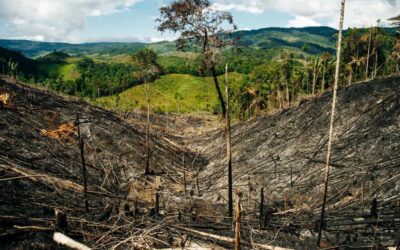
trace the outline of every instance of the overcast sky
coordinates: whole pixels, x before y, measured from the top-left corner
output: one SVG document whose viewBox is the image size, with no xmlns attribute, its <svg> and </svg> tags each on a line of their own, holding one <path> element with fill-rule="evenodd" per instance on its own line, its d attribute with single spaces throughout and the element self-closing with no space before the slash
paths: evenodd
<svg viewBox="0 0 400 250">
<path fill-rule="evenodd" d="M 42 41 L 85 42 L 108 41 L 133 41 L 152 42 L 175 38 L 170 34 L 161 35 L 155 28 L 155 19 L 158 15 L 158 9 L 172 0 L 0 0 L 0 39 L 25 39 Z M 232 12 L 236 23 L 240 29 L 255 29 L 267 27 L 285 27 L 324 26 L 338 27 L 338 12 L 340 0 L 212 0 L 215 8 Z M 378 19 L 382 19 L 382 25 L 385 25 L 387 19 L 400 14 L 400 0 L 347 0 L 345 27 L 364 27 L 375 25 Z"/>
</svg>

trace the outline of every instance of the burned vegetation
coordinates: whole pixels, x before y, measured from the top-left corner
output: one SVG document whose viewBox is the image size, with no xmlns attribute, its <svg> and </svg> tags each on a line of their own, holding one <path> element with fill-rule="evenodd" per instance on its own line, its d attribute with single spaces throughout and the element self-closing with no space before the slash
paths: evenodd
<svg viewBox="0 0 400 250">
<path fill-rule="evenodd" d="M 235 235 L 232 221 L 239 222 L 241 249 L 315 249 L 323 191 L 323 182 L 331 93 L 303 102 L 297 106 L 266 117 L 261 117 L 232 127 L 233 187 L 237 192 L 234 218 L 228 218 L 228 200 L 226 149 L 223 129 L 210 130 L 219 122 L 213 118 L 197 116 L 151 116 L 149 170 L 146 175 L 146 115 L 139 113 L 116 114 L 90 105 L 81 100 L 63 97 L 4 78 L 0 80 L 0 249 L 64 249 L 53 240 L 53 233 L 58 232 L 94 249 L 166 249 L 177 247 L 190 249 L 233 248 Z M 396 246 L 399 237 L 400 221 L 399 193 L 400 183 L 400 78 L 390 78 L 361 83 L 340 89 L 338 93 L 338 108 L 332 152 L 330 183 L 327 202 L 322 245 L 328 249 L 378 249 Z"/>
</svg>

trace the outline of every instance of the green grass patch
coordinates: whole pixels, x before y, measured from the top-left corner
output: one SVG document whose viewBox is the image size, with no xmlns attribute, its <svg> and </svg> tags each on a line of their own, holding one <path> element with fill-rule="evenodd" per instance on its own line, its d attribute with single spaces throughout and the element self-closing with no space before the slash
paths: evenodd
<svg viewBox="0 0 400 250">
<path fill-rule="evenodd" d="M 163 113 L 198 113 L 205 112 L 212 113 L 219 109 L 219 104 L 215 87 L 211 77 L 205 78 L 182 74 L 171 74 L 163 76 L 159 79 L 149 84 L 149 92 L 152 108 L 154 112 Z M 140 85 L 129 89 L 117 95 L 96 99 L 92 103 L 108 109 L 119 110 L 123 111 L 128 110 L 141 109 L 145 110 L 147 105 L 145 93 L 144 85 Z M 230 73 L 229 79 L 231 88 L 235 89 L 239 88 L 243 81 L 243 76 L 237 73 Z M 223 79 L 223 75 L 219 78 L 221 90 L 224 90 Z"/>
</svg>

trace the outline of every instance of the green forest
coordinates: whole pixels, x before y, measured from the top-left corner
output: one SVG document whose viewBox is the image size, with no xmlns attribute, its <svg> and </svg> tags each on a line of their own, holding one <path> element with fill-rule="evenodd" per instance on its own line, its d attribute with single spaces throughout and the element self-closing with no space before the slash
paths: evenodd
<svg viewBox="0 0 400 250">
<path fill-rule="evenodd" d="M 211 73 L 203 67 L 204 56 L 193 44 L 181 51 L 169 43 L 168 45 L 152 44 L 142 47 L 135 44 L 135 52 L 123 51 L 127 44 L 117 49 L 105 46 L 101 49 L 109 48 L 106 55 L 92 54 L 88 51 L 76 54 L 55 50 L 42 56 L 31 59 L 25 57 L 22 53 L 0 48 L 0 68 L 3 72 L 31 83 L 40 85 L 57 92 L 85 98 L 103 107 L 122 111 L 143 108 L 139 98 L 143 98 L 139 86 L 145 82 L 150 82 L 150 89 L 154 86 L 154 92 L 161 86 L 164 92 L 164 97 L 159 97 L 152 109 L 156 112 L 191 113 L 199 112 L 220 113 L 217 95 L 211 91 L 208 98 L 197 98 L 196 102 L 192 101 L 188 92 L 179 90 L 187 88 L 194 82 L 200 84 L 199 88 L 192 88 L 195 96 L 202 96 L 202 93 L 196 93 L 197 89 L 212 88 Z M 235 33 L 234 38 L 237 42 L 226 47 L 217 55 L 215 69 L 217 75 L 222 76 L 227 62 L 229 72 L 236 72 L 232 75 L 231 98 L 231 115 L 236 119 L 245 120 L 260 114 L 283 109 L 299 103 L 302 99 L 321 94 L 330 89 L 333 83 L 336 57 L 334 53 L 334 45 L 336 40 L 335 29 L 322 27 L 321 28 L 289 29 L 280 28 Z M 373 27 L 368 29 L 360 28 L 348 29 L 344 33 L 341 67 L 340 86 L 347 86 L 360 81 L 399 74 L 400 54 L 399 34 L 392 28 Z M 272 37 L 284 33 L 298 42 L 278 41 Z M 134 58 L 145 57 L 147 52 L 152 57 L 151 62 L 140 63 Z M 145 64 L 155 64 L 157 69 L 149 74 Z M 171 77 L 177 83 L 171 84 Z M 179 75 L 186 77 L 173 77 Z"/>
</svg>

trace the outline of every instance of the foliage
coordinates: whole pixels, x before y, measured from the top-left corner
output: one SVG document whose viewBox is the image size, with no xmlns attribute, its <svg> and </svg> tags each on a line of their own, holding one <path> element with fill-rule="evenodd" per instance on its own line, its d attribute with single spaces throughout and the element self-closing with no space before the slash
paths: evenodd
<svg viewBox="0 0 400 250">
<path fill-rule="evenodd" d="M 22 78 L 35 77 L 37 74 L 37 66 L 34 60 L 29 59 L 25 57 L 19 52 L 14 51 L 10 50 L 0 47 L 0 73 L 5 74 L 14 75 L 18 72 L 18 76 Z"/>
<path fill-rule="evenodd" d="M 199 112 L 218 113 L 218 101 L 216 92 L 213 89 L 213 81 L 211 77 L 197 77 L 181 74 L 169 74 L 159 77 L 161 78 L 149 84 L 149 94 L 152 104 L 152 108 L 160 113 L 195 113 Z M 147 104 L 144 95 L 144 85 L 138 85 L 127 90 L 117 95 L 99 98 L 92 102 L 103 107 L 122 111 L 134 109 L 145 109 Z M 229 73 L 230 85 L 232 89 L 239 89 L 243 82 L 243 75 L 235 73 Z M 221 81 L 223 76 L 219 77 Z"/>
<path fill-rule="evenodd" d="M 158 64 L 157 59 L 158 57 L 156 53 L 153 49 L 144 48 L 132 56 L 133 61 L 137 64 L 138 68 L 138 70 L 136 74 L 136 78 L 140 81 L 143 82 L 154 81 L 159 76 L 162 71 L 162 67 Z"/>
</svg>

